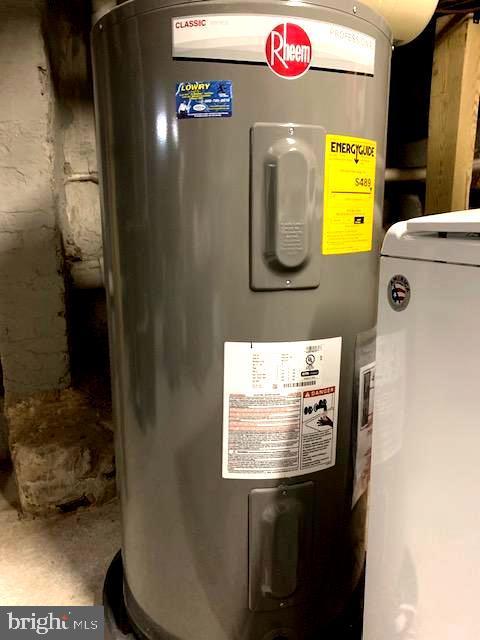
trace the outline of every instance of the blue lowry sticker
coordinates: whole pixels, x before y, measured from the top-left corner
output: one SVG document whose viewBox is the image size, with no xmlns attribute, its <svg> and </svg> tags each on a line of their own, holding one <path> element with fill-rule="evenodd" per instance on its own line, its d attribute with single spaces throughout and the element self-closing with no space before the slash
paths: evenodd
<svg viewBox="0 0 480 640">
<path fill-rule="evenodd" d="M 176 110 L 178 119 L 197 118 L 226 117 L 231 117 L 232 113 L 232 82 L 227 80 L 217 81 L 190 81 L 180 82 L 176 84 Z"/>
</svg>

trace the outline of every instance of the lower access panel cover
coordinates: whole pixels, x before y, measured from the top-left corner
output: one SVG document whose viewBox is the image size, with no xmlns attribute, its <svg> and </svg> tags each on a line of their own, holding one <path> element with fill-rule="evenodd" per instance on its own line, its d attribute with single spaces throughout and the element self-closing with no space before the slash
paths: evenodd
<svg viewBox="0 0 480 640">
<path fill-rule="evenodd" d="M 249 606 L 252 611 L 271 610 L 292 605 L 299 601 L 306 593 L 309 580 L 309 559 L 312 536 L 314 482 L 307 482 L 299 484 L 269 489 L 253 489 L 249 495 Z"/>
</svg>

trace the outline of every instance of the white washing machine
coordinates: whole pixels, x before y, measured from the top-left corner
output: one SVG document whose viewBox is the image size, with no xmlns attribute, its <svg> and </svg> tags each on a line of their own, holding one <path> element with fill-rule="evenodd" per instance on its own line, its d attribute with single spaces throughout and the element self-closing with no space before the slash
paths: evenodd
<svg viewBox="0 0 480 640">
<path fill-rule="evenodd" d="M 480 210 L 417 218 L 394 225 L 388 232 L 383 245 L 380 276 L 376 388 L 367 562 L 364 640 L 480 640 Z"/>
</svg>

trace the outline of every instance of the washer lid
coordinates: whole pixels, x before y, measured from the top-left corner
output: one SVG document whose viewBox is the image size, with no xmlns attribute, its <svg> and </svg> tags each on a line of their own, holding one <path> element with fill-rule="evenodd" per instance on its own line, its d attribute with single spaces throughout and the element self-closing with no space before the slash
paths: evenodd
<svg viewBox="0 0 480 640">
<path fill-rule="evenodd" d="M 462 264 L 480 266 L 480 209 L 426 216 L 395 224 L 388 231 L 383 244 L 382 251 L 383 256 Z"/>
</svg>

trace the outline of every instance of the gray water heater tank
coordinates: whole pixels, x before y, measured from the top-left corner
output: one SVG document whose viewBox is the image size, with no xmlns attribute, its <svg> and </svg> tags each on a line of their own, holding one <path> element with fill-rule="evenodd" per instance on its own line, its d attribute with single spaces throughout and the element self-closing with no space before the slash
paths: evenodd
<svg viewBox="0 0 480 640">
<path fill-rule="evenodd" d="M 123 531 L 124 594 L 128 615 L 139 636 L 154 640 L 298 640 L 313 638 L 345 607 L 363 564 L 361 517 L 354 524 L 363 475 L 353 469 L 359 412 L 369 395 L 359 383 L 359 374 L 369 362 L 365 338 L 375 325 L 379 242 L 381 234 L 387 100 L 391 49 L 390 32 L 381 18 L 357 2 L 346 0 L 278 1 L 242 0 L 129 0 L 102 17 L 93 29 L 93 58 L 103 197 L 105 276 L 109 308 L 118 475 Z"/>
</svg>

